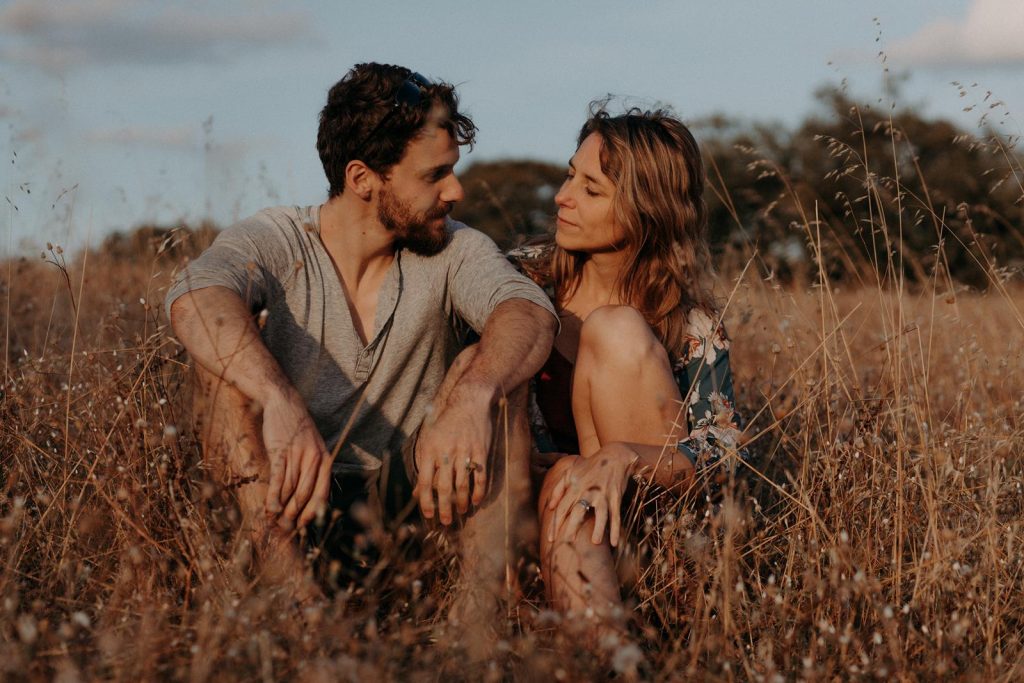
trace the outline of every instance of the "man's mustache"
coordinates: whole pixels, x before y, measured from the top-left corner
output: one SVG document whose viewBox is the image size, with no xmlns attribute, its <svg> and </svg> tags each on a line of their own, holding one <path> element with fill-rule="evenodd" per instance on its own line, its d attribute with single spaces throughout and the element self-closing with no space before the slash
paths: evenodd
<svg viewBox="0 0 1024 683">
<path fill-rule="evenodd" d="M 428 221 L 430 219 L 437 219 L 445 217 L 453 210 L 455 203 L 453 202 L 443 202 L 434 209 L 427 214 Z"/>
</svg>

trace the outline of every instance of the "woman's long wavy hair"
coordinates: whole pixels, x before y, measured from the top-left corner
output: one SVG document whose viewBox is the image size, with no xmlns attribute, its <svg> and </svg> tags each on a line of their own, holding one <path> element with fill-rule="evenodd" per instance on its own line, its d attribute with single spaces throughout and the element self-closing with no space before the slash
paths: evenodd
<svg viewBox="0 0 1024 683">
<path fill-rule="evenodd" d="M 703 165 L 698 145 L 688 128 L 666 110 L 645 111 L 634 108 L 619 116 L 610 116 L 602 104 L 595 104 L 578 137 L 578 146 L 593 133 L 600 137 L 602 144 L 600 156 L 602 171 L 615 185 L 611 208 L 616 222 L 624 229 L 627 260 L 618 284 L 620 299 L 639 310 L 673 359 L 684 355 L 685 345 L 683 337 L 689 312 L 696 307 L 713 316 L 715 307 L 709 287 L 711 269 L 706 230 L 706 207 L 703 197 L 705 183 Z M 578 286 L 587 255 L 554 247 L 551 268 L 556 300 L 563 304 Z"/>
</svg>

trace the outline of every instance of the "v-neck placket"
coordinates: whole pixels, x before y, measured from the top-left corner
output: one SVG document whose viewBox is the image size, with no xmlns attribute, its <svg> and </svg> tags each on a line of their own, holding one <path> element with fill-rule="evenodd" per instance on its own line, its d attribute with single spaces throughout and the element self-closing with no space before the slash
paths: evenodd
<svg viewBox="0 0 1024 683">
<path fill-rule="evenodd" d="M 380 356 L 393 323 L 394 316 L 403 288 L 403 280 L 400 250 L 396 253 L 378 293 L 378 302 L 375 314 L 373 338 L 363 345 L 349 304 L 347 291 L 341 276 L 323 240 L 321 216 L 323 205 L 317 207 L 314 224 L 317 244 L 326 265 L 334 277 L 334 283 L 341 298 L 340 305 L 344 306 L 349 324 L 350 335 L 359 348 L 353 370 L 352 382 L 359 383 L 367 381 Z"/>
<path fill-rule="evenodd" d="M 378 293 L 378 303 L 376 308 L 373 338 L 359 351 L 354 370 L 354 380 L 358 382 L 366 382 L 380 355 L 392 326 L 396 309 L 401 295 L 403 284 L 400 250 L 395 256 Z M 353 332 L 356 324 L 352 320 Z"/>
</svg>

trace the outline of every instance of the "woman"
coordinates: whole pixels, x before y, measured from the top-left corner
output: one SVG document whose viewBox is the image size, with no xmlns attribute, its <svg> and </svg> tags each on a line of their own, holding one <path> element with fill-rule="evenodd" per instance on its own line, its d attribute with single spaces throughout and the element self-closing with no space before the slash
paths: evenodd
<svg viewBox="0 0 1024 683">
<path fill-rule="evenodd" d="M 549 597 L 558 610 L 597 615 L 606 625 L 621 626 L 622 604 L 611 551 L 622 539 L 623 496 L 631 481 L 649 481 L 675 492 L 704 486 L 701 497 L 713 497 L 744 454 L 740 449 L 740 423 L 734 412 L 727 339 L 706 285 L 710 271 L 705 231 L 704 178 L 699 148 L 687 127 L 664 111 L 633 111 L 614 117 L 599 109 L 584 125 L 564 183 L 555 198 L 559 213 L 554 243 L 517 248 L 510 256 L 552 295 L 562 323 L 552 354 L 535 380 L 534 435 L 539 450 L 558 454 L 544 476 L 539 498 L 542 569 Z"/>
</svg>

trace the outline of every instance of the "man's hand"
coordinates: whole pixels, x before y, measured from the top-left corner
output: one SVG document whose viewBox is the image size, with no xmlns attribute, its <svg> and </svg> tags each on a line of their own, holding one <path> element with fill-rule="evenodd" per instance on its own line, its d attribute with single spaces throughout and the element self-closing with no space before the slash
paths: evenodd
<svg viewBox="0 0 1024 683">
<path fill-rule="evenodd" d="M 433 519 L 435 512 L 434 493 L 438 494 L 436 509 L 441 522 L 447 525 L 452 521 L 452 495 L 454 491 L 456 507 L 463 514 L 468 511 L 471 494 L 473 505 L 480 505 L 485 500 L 489 475 L 488 458 L 492 443 L 492 412 L 502 393 L 501 388 L 519 387 L 539 369 L 550 352 L 557 320 L 549 311 L 527 300 L 512 298 L 504 301 L 496 306 L 485 324 L 480 341 L 470 361 L 447 398 L 441 400 L 435 421 L 425 420 L 419 434 L 416 457 L 419 472 L 415 491 L 424 517 Z"/>
<path fill-rule="evenodd" d="M 297 521 L 300 527 L 305 526 L 326 509 L 330 486 L 333 458 L 327 449 L 301 398 L 292 390 L 270 396 L 263 407 L 263 438 L 270 464 L 270 477 L 265 506 L 267 517 L 278 517 L 279 526 L 291 530 Z"/>
<path fill-rule="evenodd" d="M 440 415 L 434 421 L 426 420 L 420 430 L 416 448 L 418 475 L 414 494 L 419 500 L 423 516 L 431 520 L 435 513 L 434 495 L 437 495 L 437 514 L 442 524 L 447 525 L 452 521 L 452 493 L 455 493 L 455 507 L 461 515 L 469 511 L 471 481 L 472 485 L 472 504 L 479 505 L 486 495 L 488 472 L 488 460 L 493 432 L 491 413 L 493 391 L 476 390 L 461 385 L 455 391 Z"/>
</svg>

